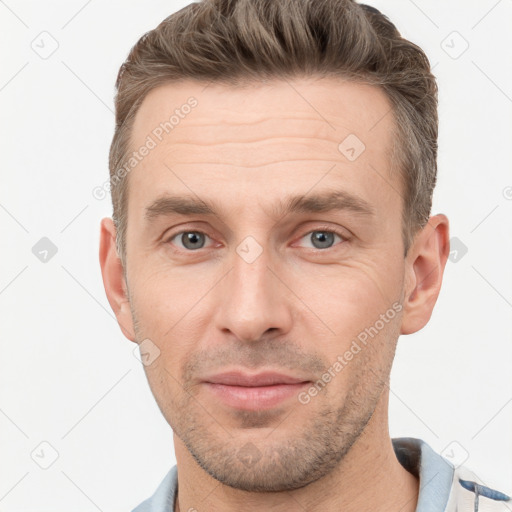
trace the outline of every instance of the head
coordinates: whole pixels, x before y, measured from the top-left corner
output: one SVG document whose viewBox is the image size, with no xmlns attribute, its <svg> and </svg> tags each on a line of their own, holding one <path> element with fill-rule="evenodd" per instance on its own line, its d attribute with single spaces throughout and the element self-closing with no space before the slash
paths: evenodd
<svg viewBox="0 0 512 512">
<path fill-rule="evenodd" d="M 172 15 L 138 41 L 120 70 L 117 81 L 116 128 L 109 157 L 114 218 L 102 221 L 100 259 L 107 296 L 125 335 L 149 354 L 144 370 L 163 415 L 198 465 L 219 481 L 236 488 L 257 491 L 295 489 L 321 477 L 341 463 L 364 432 L 376 436 L 385 431 L 388 380 L 398 335 L 413 333 L 427 324 L 438 295 L 448 252 L 448 221 L 444 215 L 429 217 L 436 178 L 437 126 L 437 88 L 426 57 L 416 45 L 403 39 L 390 21 L 376 10 L 351 1 L 219 0 L 192 4 Z M 296 380 L 285 397 L 253 402 L 226 395 L 215 381 L 222 372 L 240 372 L 250 376 L 273 371 Z"/>
</svg>

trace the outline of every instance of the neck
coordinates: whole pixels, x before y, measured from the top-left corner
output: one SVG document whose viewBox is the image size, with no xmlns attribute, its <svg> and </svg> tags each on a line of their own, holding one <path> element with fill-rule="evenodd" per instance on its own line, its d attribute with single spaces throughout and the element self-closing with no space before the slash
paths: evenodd
<svg viewBox="0 0 512 512">
<path fill-rule="evenodd" d="M 370 510 L 382 512 L 415 512 L 417 503 L 419 487 L 418 479 L 403 468 L 396 458 L 388 429 L 387 404 L 388 396 L 384 392 L 374 413 L 362 434 L 336 468 L 320 479 L 301 488 L 290 491 L 253 493 L 240 490 L 224 485 L 213 478 L 198 465 L 180 439 L 174 436 L 175 450 L 178 469 L 179 489 L 175 512 L 194 510 L 207 510 L 213 512 L 227 512 L 243 510 L 249 512 L 267 510 L 278 512 L 307 510 L 311 512 L 332 512 L 342 510 L 346 512 L 358 512 L 362 510 Z"/>
</svg>

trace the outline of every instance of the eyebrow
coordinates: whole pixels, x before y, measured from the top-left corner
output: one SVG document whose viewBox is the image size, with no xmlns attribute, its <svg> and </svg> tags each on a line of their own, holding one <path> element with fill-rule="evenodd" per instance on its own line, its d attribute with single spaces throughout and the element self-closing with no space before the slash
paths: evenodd
<svg viewBox="0 0 512 512">
<path fill-rule="evenodd" d="M 315 194 L 288 196 L 272 208 L 273 215 L 279 217 L 292 213 L 324 213 L 332 211 L 348 211 L 368 217 L 375 216 L 375 210 L 371 204 L 359 197 L 343 191 L 331 191 Z M 145 217 L 149 222 L 161 216 L 183 215 L 187 216 L 196 215 L 219 216 L 218 212 L 213 204 L 206 200 L 202 200 L 192 196 L 179 196 L 165 195 L 152 202 L 145 210 Z"/>
</svg>

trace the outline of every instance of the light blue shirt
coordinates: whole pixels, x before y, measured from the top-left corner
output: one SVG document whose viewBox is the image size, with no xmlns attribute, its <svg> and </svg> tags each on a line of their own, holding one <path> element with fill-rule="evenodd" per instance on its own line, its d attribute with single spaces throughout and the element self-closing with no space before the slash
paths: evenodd
<svg viewBox="0 0 512 512">
<path fill-rule="evenodd" d="M 482 496 L 497 501 L 510 501 L 509 497 L 499 492 L 488 488 L 473 481 L 465 480 L 456 477 L 454 466 L 448 461 L 431 449 L 429 445 L 420 439 L 410 438 L 398 438 L 392 440 L 396 456 L 404 468 L 414 475 L 419 478 L 419 494 L 416 512 L 443 512 L 448 511 L 449 498 L 455 503 L 457 497 L 453 495 L 460 489 L 463 493 L 474 495 L 474 511 L 478 510 L 479 497 Z M 158 487 L 153 495 L 135 508 L 132 512 L 174 512 L 175 500 L 177 493 L 178 477 L 176 464 L 168 473 Z M 459 507 L 457 510 L 464 510 Z"/>
</svg>

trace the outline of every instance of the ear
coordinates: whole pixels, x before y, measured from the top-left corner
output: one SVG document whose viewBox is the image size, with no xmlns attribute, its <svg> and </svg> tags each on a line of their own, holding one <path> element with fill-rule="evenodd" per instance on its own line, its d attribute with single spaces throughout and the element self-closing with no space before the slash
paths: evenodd
<svg viewBox="0 0 512 512">
<path fill-rule="evenodd" d="M 124 335 L 131 341 L 135 341 L 133 323 L 128 296 L 126 283 L 122 265 L 116 249 L 116 230 L 113 222 L 111 218 L 104 218 L 101 222 L 99 258 L 104 286 L 109 303 L 117 319 L 119 325 Z"/>
<path fill-rule="evenodd" d="M 441 288 L 443 274 L 449 253 L 449 222 L 446 216 L 441 214 L 430 217 L 426 226 L 416 235 L 406 258 L 404 301 L 404 313 L 402 319 L 401 334 L 411 334 L 420 330 L 426 325 L 430 318 Z"/>
</svg>

